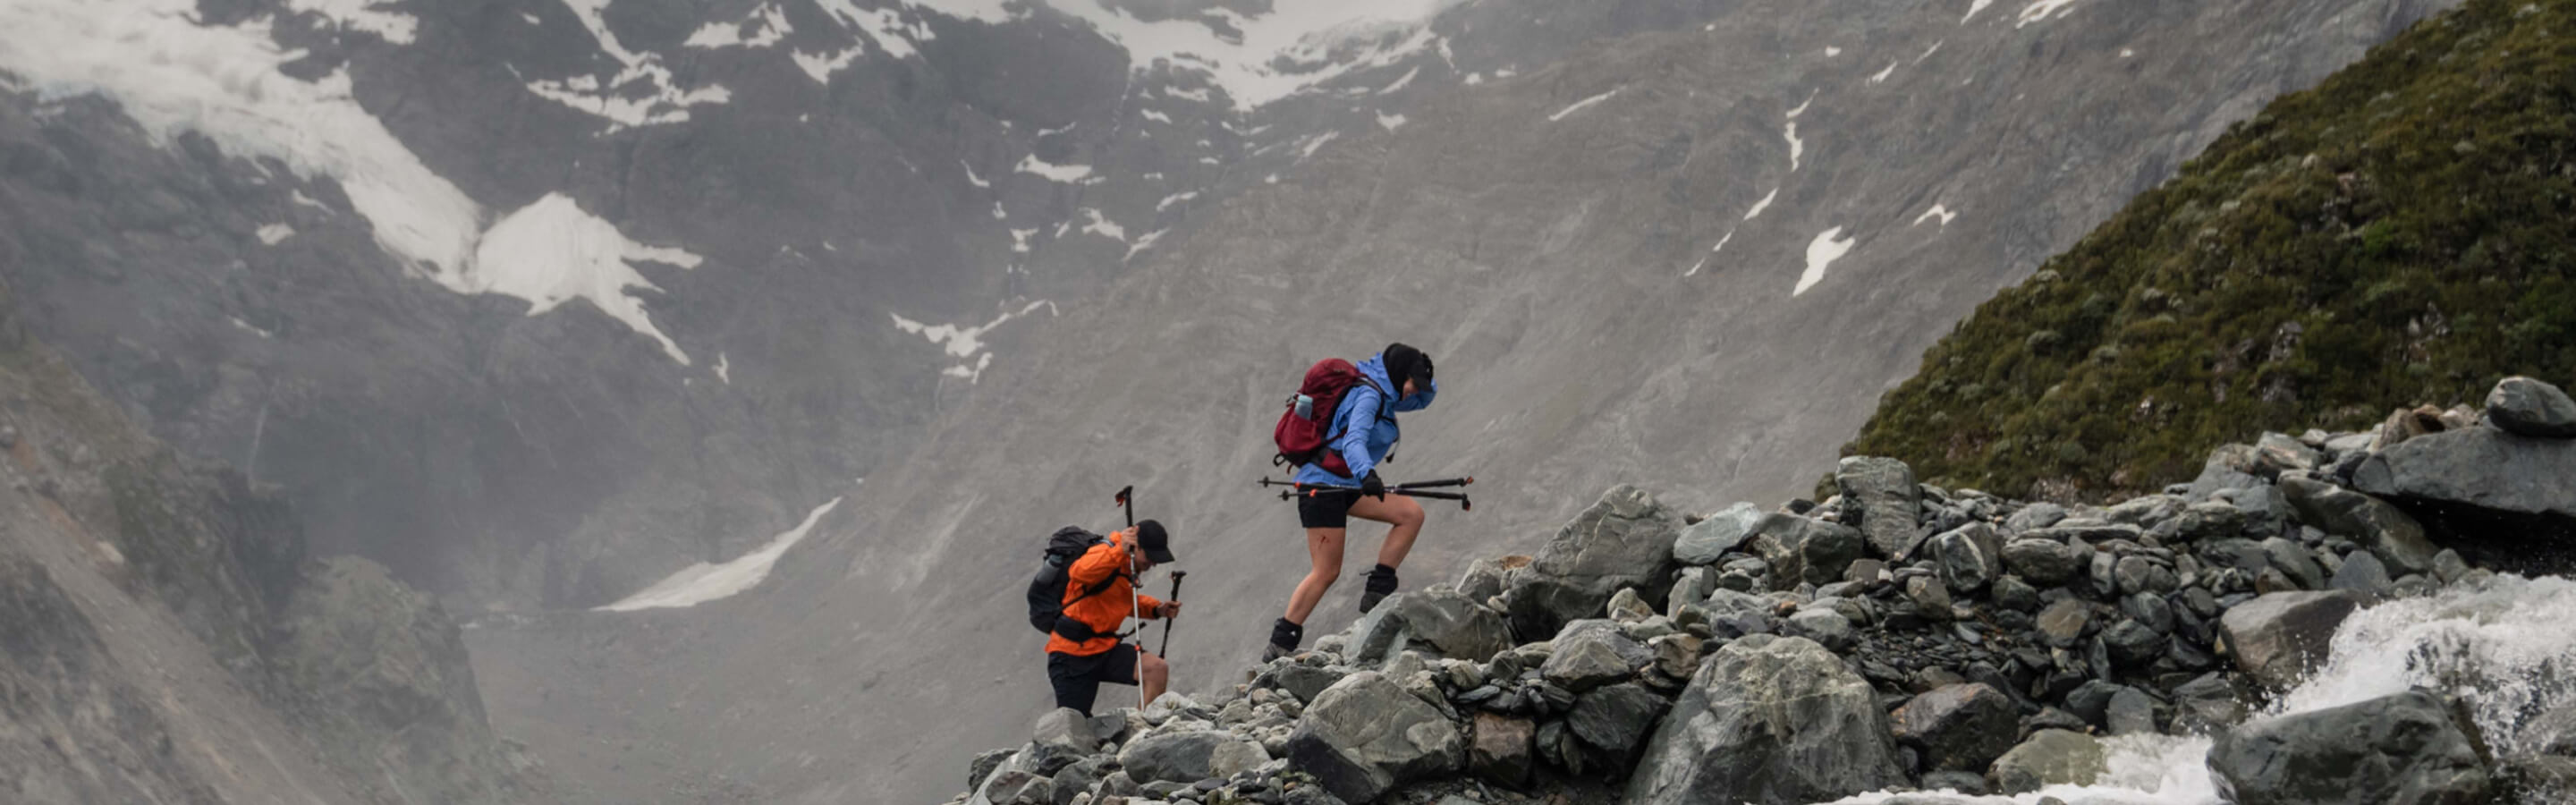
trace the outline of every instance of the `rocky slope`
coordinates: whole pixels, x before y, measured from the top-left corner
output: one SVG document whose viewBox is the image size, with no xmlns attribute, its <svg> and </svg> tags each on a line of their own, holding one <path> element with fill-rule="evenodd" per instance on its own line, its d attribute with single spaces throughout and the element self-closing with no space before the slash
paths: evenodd
<svg viewBox="0 0 2576 805">
<path fill-rule="evenodd" d="M 458 628 L 435 603 L 387 578 L 382 568 L 362 559 L 310 560 L 296 519 L 277 493 L 233 472 L 193 463 L 138 430 L 47 348 L 31 340 L 12 300 L 0 290 L 0 482 L 0 684 L 9 690 L 0 727 L 0 761 L 10 802 L 371 803 L 543 801 L 547 785 L 522 753 L 496 739 L 486 722 Z"/>
<path fill-rule="evenodd" d="M 1403 338 L 1439 355 L 1446 391 L 1438 407 L 1410 419 L 1397 477 L 1459 473 L 1485 478 L 1475 515 L 1443 510 L 1411 562 L 1414 583 L 1445 576 L 1498 544 L 1534 544 L 1583 503 L 1564 494 L 1629 478 L 1688 479 L 1663 495 L 1692 508 L 1800 490 L 1920 349 L 1994 288 L 2019 277 L 2273 95 L 2311 83 L 2437 6 L 2403 1 L 2176 5 L 2118 4 L 1960 8 L 1765 2 L 1724 8 L 1724 25 L 1640 30 L 1588 43 L 1557 63 L 1469 74 L 1476 82 L 1419 99 L 1401 127 L 1324 142 L 1296 169 L 1197 212 L 1098 293 L 1027 321 L 967 393 L 948 401 L 922 444 L 857 489 L 754 597 L 624 625 L 568 616 L 476 631 L 476 654 L 523 666 L 486 684 L 508 731 L 561 736 L 534 744 L 553 762 L 665 770 L 691 780 L 720 776 L 777 797 L 858 795 L 835 765 L 858 764 L 924 800 L 953 785 L 935 759 L 1006 738 L 1045 702 L 1032 640 L 1011 610 L 1026 535 L 1109 518 L 1107 491 L 1138 483 L 1145 512 L 1180 528 L 1197 585 L 1244 593 L 1210 601 L 1175 644 L 1185 688 L 1207 689 L 1257 647 L 1302 556 L 1285 508 L 1249 486 L 1272 452 L 1260 437 L 1297 370 L 1318 356 L 1358 355 Z M 852 738 L 852 723 L 941 724 L 940 728 Z M 937 702 L 1001 701 L 965 722 Z M 1352 608 L 1336 596 L 1315 632 L 1339 627 Z M 555 727 L 597 717 L 596 732 Z"/>
<path fill-rule="evenodd" d="M 1039 719 L 1027 745 L 976 756 L 961 803 L 1056 805 L 1433 802 L 1813 803 L 1851 801 L 1960 805 L 2037 792 L 2041 802 L 2445 803 L 2557 801 L 2571 792 L 2576 702 L 2563 687 L 2576 640 L 2545 626 L 2576 599 L 2566 579 L 2504 576 L 2468 564 L 2391 503 L 2345 485 L 2339 466 L 2370 480 L 2436 456 L 2465 461 L 2491 447 L 2547 454 L 2575 451 L 2576 405 L 2548 384 L 2517 378 L 2487 411 L 2452 430 L 2398 441 L 2320 431 L 2224 448 L 2190 487 L 2101 507 L 2027 503 L 1915 483 L 1907 465 L 1883 458 L 1845 459 L 1829 500 L 1684 516 L 1633 487 L 1614 488 L 1532 555 L 1480 561 L 1455 583 L 1400 594 L 1347 631 L 1199 697 L 1173 693 L 1142 709 L 1060 710 Z M 2456 475 L 2447 490 L 2417 495 L 2463 505 L 2504 490 L 2576 505 L 2575 476 L 2517 473 L 2518 484 Z M 2522 548 L 2563 548 L 2564 535 L 2511 535 Z"/>
<path fill-rule="evenodd" d="M 2466 399 L 2508 374 L 2576 372 L 2576 285 L 2570 285 L 2567 200 L 2576 177 L 2568 152 L 2572 7 L 2559 3 L 2478 2 L 2396 40 L 2316 89 L 2283 97 L 2026 282 L 1999 294 L 1922 358 L 1922 371 L 1889 394 L 1851 449 L 1906 458 L 1931 478 L 2021 494 L 2103 496 L 2153 489 L 2196 472 L 2201 445 L 2306 423 L 2357 429 L 2419 399 Z"/>
</svg>

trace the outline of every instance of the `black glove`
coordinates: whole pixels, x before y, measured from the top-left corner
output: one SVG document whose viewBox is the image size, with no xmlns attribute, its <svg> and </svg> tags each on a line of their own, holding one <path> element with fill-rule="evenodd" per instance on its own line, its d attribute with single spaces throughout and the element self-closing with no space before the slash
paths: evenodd
<svg viewBox="0 0 2576 805">
<path fill-rule="evenodd" d="M 1371 470 L 1360 481 L 1360 491 L 1363 496 L 1372 496 L 1384 501 L 1386 494 L 1386 486 L 1376 470 Z"/>
</svg>

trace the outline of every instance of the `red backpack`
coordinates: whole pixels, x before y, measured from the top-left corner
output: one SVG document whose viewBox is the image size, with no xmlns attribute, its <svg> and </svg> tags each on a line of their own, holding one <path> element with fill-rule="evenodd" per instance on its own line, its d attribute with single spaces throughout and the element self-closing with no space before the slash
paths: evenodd
<svg viewBox="0 0 2576 805">
<path fill-rule="evenodd" d="M 1348 478 L 1351 474 L 1345 460 L 1329 446 L 1343 434 L 1326 433 L 1343 398 L 1352 387 L 1362 384 L 1377 386 L 1348 361 L 1333 357 L 1316 363 L 1307 372 L 1297 394 L 1291 397 L 1274 430 L 1274 438 L 1278 451 L 1273 463 L 1292 467 L 1314 464 L 1335 475 Z M 1379 389 L 1382 409 L 1385 402 L 1385 389 Z"/>
</svg>

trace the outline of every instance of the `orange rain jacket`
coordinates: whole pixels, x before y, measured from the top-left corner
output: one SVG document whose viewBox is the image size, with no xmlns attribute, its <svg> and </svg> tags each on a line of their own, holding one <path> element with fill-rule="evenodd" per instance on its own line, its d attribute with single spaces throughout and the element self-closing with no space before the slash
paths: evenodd
<svg viewBox="0 0 2576 805">
<path fill-rule="evenodd" d="M 1093 656 L 1110 650 L 1118 644 L 1117 633 L 1128 617 L 1152 618 L 1163 603 L 1156 598 L 1132 593 L 1129 551 L 1135 537 L 1133 528 L 1112 533 L 1106 541 L 1092 547 L 1069 568 L 1063 613 L 1089 626 L 1098 636 L 1079 643 L 1051 631 L 1045 650 L 1049 653 L 1061 653 L 1076 656 Z M 1104 584 L 1108 585 L 1085 597 L 1085 593 Z M 1131 612 L 1130 606 L 1141 608 Z"/>
</svg>

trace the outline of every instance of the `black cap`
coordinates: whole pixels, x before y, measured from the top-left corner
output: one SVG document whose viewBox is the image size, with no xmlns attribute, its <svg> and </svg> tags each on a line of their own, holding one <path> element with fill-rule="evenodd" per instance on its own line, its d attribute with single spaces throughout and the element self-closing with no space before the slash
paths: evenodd
<svg viewBox="0 0 2576 805">
<path fill-rule="evenodd" d="M 1390 382 L 1399 388 L 1393 390 L 1399 392 L 1404 382 L 1409 379 L 1424 387 L 1430 385 L 1434 376 L 1433 362 L 1425 353 L 1413 347 L 1399 342 L 1391 344 L 1383 350 L 1381 357 L 1386 367 Z"/>
<path fill-rule="evenodd" d="M 1148 519 L 1137 523 L 1137 545 L 1149 561 L 1159 564 L 1171 563 L 1176 561 L 1168 546 L 1168 535 L 1163 525 L 1156 520 Z"/>
</svg>

